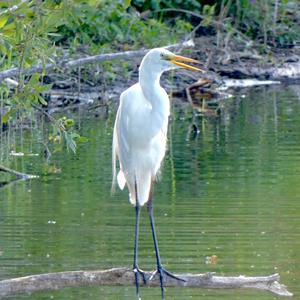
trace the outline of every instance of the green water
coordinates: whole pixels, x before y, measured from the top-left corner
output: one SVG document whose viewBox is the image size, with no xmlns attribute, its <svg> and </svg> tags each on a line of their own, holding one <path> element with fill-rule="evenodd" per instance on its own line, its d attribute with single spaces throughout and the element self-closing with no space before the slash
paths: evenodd
<svg viewBox="0 0 300 300">
<path fill-rule="evenodd" d="M 300 124 L 300 89 L 295 86 L 282 87 L 253 89 L 243 97 L 239 94 L 232 100 L 219 119 L 193 118 L 189 107 L 175 108 L 171 122 L 168 152 L 163 166 L 161 179 L 156 186 L 154 203 L 157 231 L 163 264 L 171 271 L 196 273 L 212 271 L 222 275 L 267 275 L 279 272 L 281 280 L 296 297 L 300 292 Z M 29 182 L 19 182 L 0 189 L 0 279 L 48 272 L 87 269 L 100 269 L 132 265 L 134 229 L 134 210 L 129 203 L 126 190 L 110 196 L 111 172 L 111 138 L 115 111 L 113 108 L 106 118 L 83 115 L 80 121 L 82 135 L 88 138 L 88 142 L 79 146 L 77 155 L 62 153 L 54 153 L 48 162 L 55 172 L 47 174 L 40 143 L 33 141 L 29 132 L 24 131 L 21 138 L 16 137 L 16 150 L 24 152 L 26 156 L 14 158 L 11 166 L 28 173 L 40 174 L 40 178 Z M 13 299 L 135 299 L 134 287 L 100 287 L 71 289 L 39 293 Z M 246 290 L 215 290 L 168 288 L 166 292 L 167 299 L 278 299 L 274 295 L 264 291 Z M 140 234 L 140 267 L 147 270 L 155 269 L 155 258 L 148 218 L 144 208 L 142 215 Z M 142 288 L 142 299 L 160 299 L 160 290 L 156 288 Z M 201 131 L 197 137 L 191 138 L 188 131 L 193 120 Z M 206 264 L 206 256 L 217 255 L 216 264 Z M 29 153 L 38 153 L 40 156 L 28 156 Z"/>
</svg>

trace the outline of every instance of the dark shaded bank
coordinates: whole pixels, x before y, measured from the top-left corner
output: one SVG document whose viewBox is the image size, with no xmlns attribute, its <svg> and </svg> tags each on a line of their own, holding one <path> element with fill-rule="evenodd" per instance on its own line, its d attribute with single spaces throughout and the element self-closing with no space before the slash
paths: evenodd
<svg viewBox="0 0 300 300">
<path fill-rule="evenodd" d="M 203 66 L 208 71 L 204 74 L 201 74 L 183 70 L 177 70 L 171 74 L 165 74 L 162 78 L 162 83 L 169 92 L 177 93 L 181 93 L 181 96 L 186 95 L 185 89 L 196 82 L 200 79 L 205 81 L 205 91 L 209 94 L 209 98 L 213 98 L 217 99 L 224 98 L 224 94 L 219 92 L 218 87 L 224 86 L 224 80 L 229 79 L 245 79 L 268 80 L 278 81 L 286 83 L 300 81 L 300 47 L 294 46 L 293 48 L 277 49 L 270 49 L 264 54 L 260 54 L 258 50 L 255 46 L 249 47 L 243 42 L 233 42 L 226 45 L 218 45 L 217 36 L 204 36 L 195 39 L 195 45 L 187 49 L 176 49 L 175 52 L 180 53 L 184 53 L 203 62 Z M 59 111 L 64 108 L 86 104 L 92 104 L 105 106 L 111 103 L 116 103 L 121 92 L 138 80 L 138 67 L 143 55 L 143 54 L 132 57 L 124 68 L 124 60 L 111 60 L 111 69 L 108 71 L 102 63 L 90 65 L 85 65 L 72 69 L 65 70 L 65 72 L 53 72 L 45 77 L 45 82 L 54 84 L 51 92 L 47 95 L 48 107 L 50 112 Z"/>
</svg>

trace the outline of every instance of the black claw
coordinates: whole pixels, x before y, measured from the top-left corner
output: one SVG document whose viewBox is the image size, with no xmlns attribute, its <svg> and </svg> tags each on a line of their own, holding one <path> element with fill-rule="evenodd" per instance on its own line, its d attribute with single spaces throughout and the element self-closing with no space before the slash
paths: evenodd
<svg viewBox="0 0 300 300">
<path fill-rule="evenodd" d="M 156 271 L 152 274 L 149 280 L 152 280 L 157 273 L 162 277 L 164 281 L 166 281 L 166 277 L 170 277 L 174 279 L 179 281 L 186 282 L 186 280 L 175 275 L 171 273 L 162 267 L 158 267 Z"/>
<path fill-rule="evenodd" d="M 182 278 L 178 277 L 175 275 L 171 273 L 163 268 L 161 268 L 162 272 L 166 275 L 174 279 L 179 281 L 186 282 L 186 280 Z"/>
</svg>

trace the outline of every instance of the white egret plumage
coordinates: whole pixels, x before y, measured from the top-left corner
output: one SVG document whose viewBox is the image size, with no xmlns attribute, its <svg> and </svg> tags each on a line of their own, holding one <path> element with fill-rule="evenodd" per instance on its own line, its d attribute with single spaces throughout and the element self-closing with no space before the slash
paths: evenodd
<svg viewBox="0 0 300 300">
<path fill-rule="evenodd" d="M 167 271 L 162 266 L 156 236 L 153 217 L 152 200 L 153 185 L 165 154 L 166 149 L 168 122 L 170 111 L 170 104 L 168 95 L 164 89 L 160 86 L 160 80 L 161 74 L 165 71 L 180 67 L 198 71 L 203 71 L 184 62 L 199 63 L 196 60 L 174 54 L 163 48 L 157 48 L 149 51 L 142 60 L 139 70 L 139 81 L 123 92 L 120 97 L 120 102 L 116 117 L 114 128 L 112 151 L 113 169 L 113 185 L 117 180 L 118 186 L 122 189 L 127 185 L 129 192 L 129 198 L 131 203 L 135 206 L 136 214 L 136 222 L 133 271 L 135 272 L 136 284 L 136 291 L 139 299 L 139 284 L 140 276 L 146 281 L 145 275 L 138 265 L 138 243 L 140 207 L 147 203 L 155 249 L 157 262 L 157 272 L 160 277 L 160 282 L 162 294 L 162 299 L 164 299 L 164 277 L 169 276 L 176 279 L 181 280 Z M 116 171 L 117 159 L 119 162 L 119 172 Z"/>
</svg>

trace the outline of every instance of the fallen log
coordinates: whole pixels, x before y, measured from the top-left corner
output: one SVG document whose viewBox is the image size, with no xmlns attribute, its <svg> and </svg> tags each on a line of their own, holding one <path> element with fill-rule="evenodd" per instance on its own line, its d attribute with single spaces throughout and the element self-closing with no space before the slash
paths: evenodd
<svg viewBox="0 0 300 300">
<path fill-rule="evenodd" d="M 72 271 L 34 275 L 23 277 L 4 280 L 0 281 L 0 299 L 18 294 L 29 293 L 46 290 L 54 290 L 69 287 L 98 286 L 127 286 L 135 284 L 135 276 L 132 270 L 127 268 L 112 268 L 114 269 L 90 271 Z M 166 286 L 171 287 L 205 288 L 214 289 L 237 289 L 244 288 L 265 290 L 281 296 L 292 296 L 293 294 L 289 292 L 285 286 L 279 283 L 279 275 L 275 274 L 268 276 L 249 277 L 242 275 L 236 277 L 230 276 L 218 276 L 213 273 L 207 273 L 203 274 L 175 274 L 185 281 L 179 281 L 169 277 L 166 280 Z M 157 274 L 152 279 L 147 281 L 147 286 L 159 286 L 160 282 Z M 152 276 L 152 272 L 145 272 L 148 279 Z"/>
</svg>

